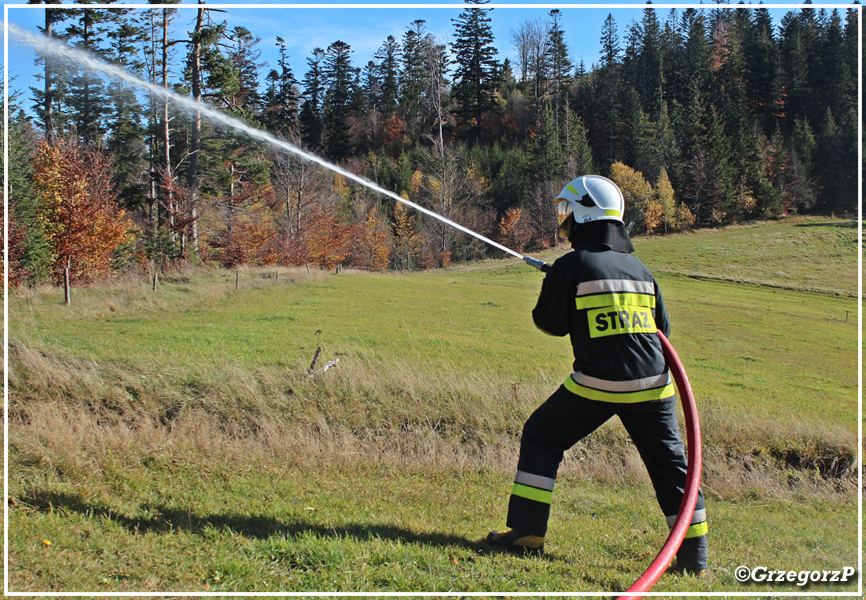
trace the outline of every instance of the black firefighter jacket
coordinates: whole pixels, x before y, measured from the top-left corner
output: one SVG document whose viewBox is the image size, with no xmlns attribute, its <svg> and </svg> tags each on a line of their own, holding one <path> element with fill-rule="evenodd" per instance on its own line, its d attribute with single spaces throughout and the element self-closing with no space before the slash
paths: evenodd
<svg viewBox="0 0 866 600">
<path fill-rule="evenodd" d="M 674 396 L 674 386 L 663 356 L 657 329 L 669 336 L 669 321 L 658 286 L 650 272 L 640 260 L 632 254 L 610 250 L 607 246 L 588 242 L 556 260 L 545 277 L 537 304 L 531 313 L 536 326 L 550 335 L 561 336 L 570 335 L 574 356 L 573 373 L 564 384 L 569 391 L 585 398 L 604 402 L 631 403 L 665 399 Z"/>
</svg>

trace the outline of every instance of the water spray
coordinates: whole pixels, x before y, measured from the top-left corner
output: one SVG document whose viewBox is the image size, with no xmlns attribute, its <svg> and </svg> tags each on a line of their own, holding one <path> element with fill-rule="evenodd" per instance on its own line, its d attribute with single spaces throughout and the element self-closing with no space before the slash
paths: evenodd
<svg viewBox="0 0 866 600">
<path fill-rule="evenodd" d="M 49 38 L 31 33 L 6 22 L 6 31 L 14 38 L 32 47 L 40 54 L 75 60 L 79 65 L 90 71 L 96 71 L 144 90 L 185 110 L 198 111 L 208 120 L 243 133 L 249 137 L 280 148 L 362 185 L 378 193 L 417 210 L 465 233 L 485 243 L 524 261 L 541 271 L 546 271 L 550 266 L 540 260 L 525 256 L 426 208 L 408 200 L 390 191 L 363 177 L 344 169 L 271 134 L 253 127 L 205 104 L 177 94 L 157 85 L 138 78 L 120 67 L 106 63 L 85 52 Z"/>
</svg>

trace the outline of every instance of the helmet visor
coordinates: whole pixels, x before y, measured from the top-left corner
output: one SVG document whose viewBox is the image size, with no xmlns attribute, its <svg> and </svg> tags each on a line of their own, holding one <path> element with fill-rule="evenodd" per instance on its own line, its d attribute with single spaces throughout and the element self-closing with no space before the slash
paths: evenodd
<svg viewBox="0 0 866 600">
<path fill-rule="evenodd" d="M 562 224 L 565 219 L 572 213 L 571 203 L 567 200 L 560 200 L 557 205 L 557 216 L 558 224 Z"/>
<path fill-rule="evenodd" d="M 569 216 L 573 215 L 573 209 L 570 202 L 566 200 L 560 200 L 557 205 L 557 218 L 559 226 L 557 233 L 558 237 L 564 240 L 569 238 L 571 225 L 575 219 L 568 219 Z"/>
</svg>

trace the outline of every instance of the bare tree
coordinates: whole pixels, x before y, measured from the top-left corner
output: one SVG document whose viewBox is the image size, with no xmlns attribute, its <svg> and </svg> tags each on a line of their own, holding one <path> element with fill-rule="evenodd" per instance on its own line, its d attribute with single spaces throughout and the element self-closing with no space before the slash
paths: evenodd
<svg viewBox="0 0 866 600">
<path fill-rule="evenodd" d="M 520 71 L 520 84 L 532 86 L 533 102 L 536 114 L 536 120 L 539 116 L 539 109 L 540 101 L 546 93 L 546 83 L 548 78 L 546 74 L 547 54 L 547 29 L 544 22 L 537 18 L 525 21 L 516 29 L 511 31 L 513 47 L 517 53 L 516 65 Z"/>
<path fill-rule="evenodd" d="M 274 187 L 277 202 L 282 206 L 280 221 L 283 239 L 287 246 L 296 243 L 300 238 L 306 223 L 306 218 L 313 206 L 323 204 L 332 194 L 332 178 L 322 168 L 300 158 L 296 155 L 284 152 L 275 151 L 272 155 L 271 179 Z M 299 133 L 295 132 L 288 141 L 302 148 Z"/>
</svg>

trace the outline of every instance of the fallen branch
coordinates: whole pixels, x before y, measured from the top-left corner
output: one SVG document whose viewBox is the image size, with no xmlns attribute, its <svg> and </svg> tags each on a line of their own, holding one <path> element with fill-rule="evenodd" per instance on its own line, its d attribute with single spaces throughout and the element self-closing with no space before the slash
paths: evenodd
<svg viewBox="0 0 866 600">
<path fill-rule="evenodd" d="M 308 378 L 314 378 L 323 373 L 329 369 L 335 366 L 339 362 L 339 358 L 335 358 L 334 360 L 330 361 L 324 365 L 321 369 L 314 371 L 312 369 L 308 371 Z"/>
</svg>

